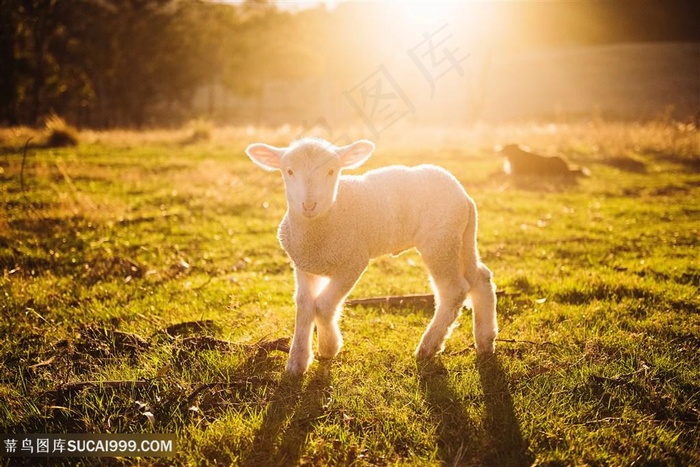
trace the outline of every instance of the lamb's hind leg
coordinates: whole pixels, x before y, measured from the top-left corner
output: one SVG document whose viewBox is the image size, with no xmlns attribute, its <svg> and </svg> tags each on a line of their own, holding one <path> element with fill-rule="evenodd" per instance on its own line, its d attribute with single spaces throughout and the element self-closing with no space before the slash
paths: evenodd
<svg viewBox="0 0 700 467">
<path fill-rule="evenodd" d="M 461 239 L 457 238 L 452 241 L 442 243 L 432 250 L 424 248 L 420 249 L 421 254 L 430 271 L 436 302 L 436 306 L 434 316 L 423 335 L 416 351 L 416 359 L 423 360 L 431 358 L 437 353 L 444 349 L 444 342 L 448 338 L 461 311 L 465 300 L 470 289 L 470 285 L 464 277 L 460 263 L 460 249 Z"/>
<path fill-rule="evenodd" d="M 491 272 L 479 259 L 476 236 L 477 232 L 477 214 L 476 207 L 471 201 L 470 206 L 472 218 L 465 229 L 463 235 L 463 241 L 461 254 L 464 267 L 465 276 L 471 287 L 469 295 L 473 310 L 473 329 L 476 347 L 479 354 L 492 354 L 495 349 L 495 340 L 498 333 L 496 310 L 496 287 L 493 282 Z"/>
<path fill-rule="evenodd" d="M 472 287 L 469 295 L 473 306 L 473 320 L 475 344 L 478 353 L 484 355 L 492 354 L 495 350 L 495 342 L 498 332 L 496 309 L 496 287 L 492 280 L 492 272 L 482 263 L 478 263 L 478 267 L 474 278 L 469 277 Z"/>
</svg>

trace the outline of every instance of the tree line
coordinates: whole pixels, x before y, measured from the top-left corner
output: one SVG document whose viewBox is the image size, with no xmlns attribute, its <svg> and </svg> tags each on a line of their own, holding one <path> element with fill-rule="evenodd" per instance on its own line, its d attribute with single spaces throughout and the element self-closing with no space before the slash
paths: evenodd
<svg viewBox="0 0 700 467">
<path fill-rule="evenodd" d="M 0 123 L 37 125 L 47 114 L 58 113 L 78 124 L 98 127 L 141 126 L 159 120 L 176 120 L 187 112 L 186 104 L 200 84 L 219 77 L 235 87 L 245 87 L 245 83 L 233 76 L 224 76 L 224 70 L 236 70 L 235 61 L 252 52 L 246 40 L 228 41 L 243 32 L 244 23 L 238 10 L 221 4 L 171 0 L 0 0 L 2 13 L 0 28 Z"/>
<path fill-rule="evenodd" d="M 97 127 L 136 126 L 158 123 L 175 123 L 190 116 L 189 104 L 195 92 L 208 83 L 217 82 L 238 93 L 247 94 L 256 92 L 260 74 L 279 72 L 285 61 L 272 56 L 273 43 L 266 43 L 265 38 L 280 37 L 291 17 L 265 2 L 249 2 L 239 7 L 213 2 L 170 0 L 0 0 L 0 124 L 39 124 L 47 114 L 57 113 L 80 125 Z M 303 43 L 294 51 L 290 45 L 274 51 L 290 61 L 300 55 Z M 305 62 L 300 60 L 292 74 L 305 73 Z"/>
</svg>

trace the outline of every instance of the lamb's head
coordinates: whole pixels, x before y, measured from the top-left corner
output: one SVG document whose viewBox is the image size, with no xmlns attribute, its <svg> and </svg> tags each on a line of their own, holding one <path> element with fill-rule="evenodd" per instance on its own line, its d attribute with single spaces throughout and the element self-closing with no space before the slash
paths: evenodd
<svg viewBox="0 0 700 467">
<path fill-rule="evenodd" d="M 325 140 L 306 138 L 294 142 L 284 149 L 260 143 L 252 144 L 246 149 L 246 154 L 258 165 L 266 170 L 281 170 L 284 180 L 288 207 L 291 214 L 309 219 L 322 217 L 331 209 L 336 199 L 339 176 L 342 169 L 359 167 L 370 157 L 375 147 L 371 141 L 360 140 L 346 146 L 337 147 Z"/>
</svg>

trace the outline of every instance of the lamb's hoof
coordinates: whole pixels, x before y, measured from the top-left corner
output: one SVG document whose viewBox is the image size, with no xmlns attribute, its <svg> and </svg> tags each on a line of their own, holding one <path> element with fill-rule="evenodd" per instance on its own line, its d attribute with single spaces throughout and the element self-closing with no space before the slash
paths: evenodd
<svg viewBox="0 0 700 467">
<path fill-rule="evenodd" d="M 333 351 L 323 352 L 319 350 L 317 357 L 320 360 L 329 361 L 333 359 L 338 355 L 339 351 L 339 349 L 335 351 Z"/>
<path fill-rule="evenodd" d="M 319 359 L 330 360 L 337 356 L 341 349 L 342 345 L 342 340 L 340 343 L 333 345 L 329 345 L 323 346 L 319 345 L 318 355 Z"/>
<path fill-rule="evenodd" d="M 476 345 L 477 355 L 481 357 L 487 357 L 492 356 L 495 352 L 495 340 L 484 343 Z"/>
<path fill-rule="evenodd" d="M 304 374 L 308 369 L 314 357 L 306 358 L 298 358 L 290 357 L 288 361 L 286 366 L 286 370 L 290 375 L 295 376 L 300 376 Z"/>
<path fill-rule="evenodd" d="M 415 353 L 416 360 L 420 362 L 426 362 L 434 358 L 437 353 L 438 349 L 434 348 L 430 348 L 424 345 L 418 347 Z"/>
</svg>

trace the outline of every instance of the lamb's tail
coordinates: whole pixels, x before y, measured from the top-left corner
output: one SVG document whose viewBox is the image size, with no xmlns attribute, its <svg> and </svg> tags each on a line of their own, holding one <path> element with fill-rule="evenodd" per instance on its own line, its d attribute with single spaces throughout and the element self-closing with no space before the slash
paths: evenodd
<svg viewBox="0 0 700 467">
<path fill-rule="evenodd" d="M 478 299 L 475 295 L 479 295 L 482 290 L 486 294 L 490 294 L 495 291 L 495 286 L 492 281 L 492 273 L 480 260 L 477 244 L 478 215 L 475 203 L 470 198 L 469 202 L 470 214 L 468 223 L 464 231 L 463 236 L 461 258 L 464 270 L 464 276 L 470 286 L 470 297 L 473 302 Z M 476 294 L 471 292 L 477 292 Z"/>
<path fill-rule="evenodd" d="M 463 234 L 461 254 L 461 258 L 464 270 L 465 277 L 472 288 L 478 280 L 480 260 L 477 245 L 478 215 L 476 206 L 473 200 L 469 199 L 468 203 L 469 211 L 469 217 L 468 222 Z"/>
</svg>

